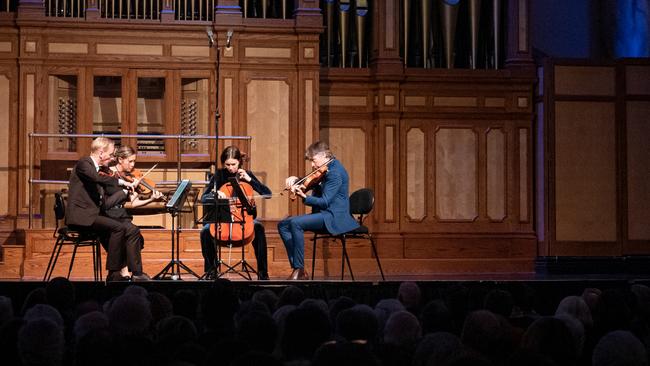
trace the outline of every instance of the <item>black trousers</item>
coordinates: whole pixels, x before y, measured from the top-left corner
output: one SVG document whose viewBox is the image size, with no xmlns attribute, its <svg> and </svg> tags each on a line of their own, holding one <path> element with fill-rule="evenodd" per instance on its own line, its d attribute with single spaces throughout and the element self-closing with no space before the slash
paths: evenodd
<svg viewBox="0 0 650 366">
<path fill-rule="evenodd" d="M 254 223 L 254 238 L 251 244 L 253 247 L 257 262 L 257 273 L 264 275 L 268 274 L 267 245 L 264 226 L 260 222 L 256 221 Z M 209 231 L 209 225 L 205 225 L 201 232 L 201 246 L 204 259 L 204 266 L 205 272 L 209 272 L 215 269 L 216 251 L 213 238 Z"/>
<path fill-rule="evenodd" d="M 108 230 L 103 230 L 100 240 L 107 253 L 107 259 L 106 266 L 109 271 L 118 271 L 126 265 L 130 272 L 139 273 L 143 271 L 141 255 L 141 251 L 144 241 L 139 228 L 132 223 L 130 219 L 126 218 L 122 219 L 116 219 L 103 216 L 99 216 L 97 220 L 93 223 L 93 227 L 100 221 L 104 223 L 99 225 L 105 225 L 109 221 L 113 221 L 108 225 L 112 228 Z"/>
</svg>

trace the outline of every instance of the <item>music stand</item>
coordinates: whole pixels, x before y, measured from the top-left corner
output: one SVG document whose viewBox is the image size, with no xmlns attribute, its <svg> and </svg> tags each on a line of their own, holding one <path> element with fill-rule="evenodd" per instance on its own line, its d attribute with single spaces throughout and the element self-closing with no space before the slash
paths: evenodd
<svg viewBox="0 0 650 366">
<path fill-rule="evenodd" d="M 199 276 L 181 261 L 179 257 L 180 228 L 177 217 L 181 211 L 190 189 L 192 185 L 189 179 L 185 179 L 180 182 L 171 199 L 166 203 L 165 207 L 172 217 L 171 230 L 171 260 L 158 274 L 154 276 L 154 280 L 163 280 L 167 279 L 176 280 L 181 280 L 181 275 L 180 270 L 182 269 L 198 278 Z"/>
</svg>

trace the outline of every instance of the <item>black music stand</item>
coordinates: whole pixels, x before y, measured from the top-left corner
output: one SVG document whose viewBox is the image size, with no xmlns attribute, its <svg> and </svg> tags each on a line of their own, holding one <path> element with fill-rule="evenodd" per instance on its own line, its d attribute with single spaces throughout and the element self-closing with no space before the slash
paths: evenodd
<svg viewBox="0 0 650 366">
<path fill-rule="evenodd" d="M 180 182 L 172 197 L 165 206 L 167 210 L 171 215 L 172 219 L 171 232 L 171 261 L 152 279 L 159 280 L 164 280 L 168 279 L 175 280 L 181 280 L 181 269 L 198 278 L 200 277 L 179 259 L 180 226 L 177 221 L 177 217 L 181 211 L 190 189 L 192 185 L 189 179 L 185 179 Z"/>
</svg>

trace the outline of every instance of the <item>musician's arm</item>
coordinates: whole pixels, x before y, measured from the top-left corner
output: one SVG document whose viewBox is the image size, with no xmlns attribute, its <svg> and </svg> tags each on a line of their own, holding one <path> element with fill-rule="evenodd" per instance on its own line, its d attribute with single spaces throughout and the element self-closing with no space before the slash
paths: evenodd
<svg viewBox="0 0 650 366">
<path fill-rule="evenodd" d="M 325 180 L 322 184 L 322 190 L 320 195 L 312 195 L 305 197 L 304 202 L 306 205 L 314 207 L 322 210 L 328 208 L 335 197 L 340 187 L 344 183 L 341 175 L 334 172 L 330 171 L 327 176 Z"/>
<path fill-rule="evenodd" d="M 272 191 L 265 185 L 261 182 L 259 180 L 252 172 L 249 171 L 247 172 L 251 179 L 250 183 L 255 192 L 259 193 L 261 195 L 266 196 L 270 196 L 272 195 Z"/>
</svg>

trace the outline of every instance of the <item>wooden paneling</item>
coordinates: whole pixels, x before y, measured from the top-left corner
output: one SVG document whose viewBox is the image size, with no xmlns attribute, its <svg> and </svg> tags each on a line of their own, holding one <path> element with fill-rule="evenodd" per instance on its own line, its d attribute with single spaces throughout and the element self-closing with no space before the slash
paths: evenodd
<svg viewBox="0 0 650 366">
<path fill-rule="evenodd" d="M 630 240 L 650 240 L 650 227 L 649 223 L 650 213 L 650 169 L 648 163 L 650 159 L 650 145 L 648 141 L 650 134 L 650 124 L 648 118 L 650 114 L 650 101 L 627 102 L 626 114 L 627 118 L 626 124 L 627 136 L 627 196 L 628 220 L 627 235 Z"/>
<path fill-rule="evenodd" d="M 625 67 L 625 79 L 626 93 L 630 95 L 650 95 L 650 73 L 648 72 L 649 68 L 647 65 L 629 65 Z"/>
<path fill-rule="evenodd" d="M 616 180 L 614 103 L 576 102 L 556 102 L 555 107 L 556 118 L 555 125 L 555 148 L 556 164 L 555 168 L 556 214 L 556 239 L 562 241 L 616 241 Z"/>
<path fill-rule="evenodd" d="M 10 187 L 9 172 L 10 162 L 10 146 L 9 142 L 11 137 L 7 131 L 11 121 L 10 119 L 11 103 L 10 79 L 5 75 L 0 75 L 0 126 L 3 126 L 4 133 L 0 133 L 0 186 L 5 187 Z M 10 213 L 9 208 L 9 194 L 0 194 L 0 217 L 8 215 Z"/>
<path fill-rule="evenodd" d="M 518 158 L 519 162 L 519 167 L 518 171 L 519 175 L 519 220 L 522 222 L 528 222 L 530 219 L 530 210 L 529 199 L 532 182 L 530 178 L 529 170 L 530 165 L 529 161 L 530 157 L 529 141 L 529 128 L 521 128 L 518 130 L 519 134 L 519 154 Z"/>
<path fill-rule="evenodd" d="M 392 126 L 385 126 L 385 141 L 384 150 L 385 157 L 384 161 L 385 163 L 384 172 L 394 172 L 395 162 L 395 128 Z M 385 174 L 385 192 L 384 196 L 385 206 L 385 218 L 388 222 L 394 220 L 395 200 L 394 190 L 395 190 L 395 174 Z"/>
<path fill-rule="evenodd" d="M 329 142 L 330 147 L 337 157 L 345 167 L 349 175 L 349 194 L 361 188 L 367 187 L 366 177 L 367 178 L 366 170 L 367 166 L 366 159 L 367 156 L 365 148 L 366 134 L 362 129 L 354 128 L 329 128 L 326 135 L 321 134 L 321 139 Z"/>
<path fill-rule="evenodd" d="M 500 129 L 490 129 L 487 133 L 487 164 L 486 168 L 487 176 L 487 217 L 494 221 L 502 221 L 506 215 L 506 152 L 505 133 Z"/>
<path fill-rule="evenodd" d="M 478 217 L 478 199 L 477 195 L 478 185 L 478 166 L 477 161 L 478 143 L 476 133 L 470 129 L 460 128 L 441 128 L 435 132 L 435 196 L 436 218 L 440 220 L 465 221 L 472 221 Z"/>
<path fill-rule="evenodd" d="M 427 198 L 431 188 L 426 182 L 427 162 L 425 151 L 426 141 L 424 131 L 419 128 L 411 128 L 406 134 L 406 213 L 409 220 L 416 221 L 420 221 L 424 219 L 427 212 Z"/>
<path fill-rule="evenodd" d="M 611 67 L 575 66 L 556 66 L 554 70 L 555 74 L 555 93 L 559 95 L 586 95 L 613 96 L 615 93 L 615 68 Z"/>
<path fill-rule="evenodd" d="M 274 192 L 280 192 L 284 187 L 284 180 L 289 174 L 289 120 L 290 88 L 286 81 L 282 80 L 253 79 L 246 86 L 246 123 L 247 133 L 253 137 L 252 144 L 252 154 L 257 158 L 255 164 L 255 174 Z M 258 215 L 266 218 L 278 219 L 286 215 L 286 200 L 274 199 L 265 201 Z"/>
</svg>

